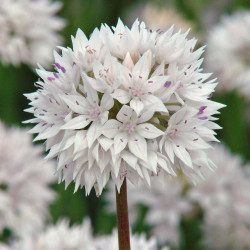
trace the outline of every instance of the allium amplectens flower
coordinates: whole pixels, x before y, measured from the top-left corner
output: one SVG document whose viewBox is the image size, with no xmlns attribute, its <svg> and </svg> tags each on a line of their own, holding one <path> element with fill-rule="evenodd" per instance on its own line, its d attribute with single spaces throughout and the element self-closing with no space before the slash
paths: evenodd
<svg viewBox="0 0 250 250">
<path fill-rule="evenodd" d="M 220 82 L 218 86 L 218 91 L 230 91 L 236 89 L 244 96 L 250 99 L 250 89 L 249 85 L 250 77 L 250 39 L 249 35 L 250 23 L 250 11 L 240 11 L 230 16 L 225 16 L 222 20 L 222 22 L 215 26 L 208 34 L 208 40 L 207 38 L 208 47 L 206 61 L 206 67 L 210 70 L 214 71 L 218 77 Z"/>
<path fill-rule="evenodd" d="M 65 220 L 59 221 L 56 225 L 52 225 L 48 226 L 46 230 L 41 234 L 34 237 L 27 236 L 21 240 L 15 242 L 10 245 L 10 249 L 15 250 L 60 250 L 64 249 L 85 250 L 118 250 L 118 239 L 117 230 L 114 230 L 112 235 L 108 235 L 99 237 L 93 237 L 91 225 L 89 220 L 85 219 L 81 225 L 75 225 L 69 228 L 69 221 Z M 156 240 L 152 238 L 148 240 L 146 239 L 145 235 L 131 235 L 131 249 L 146 250 L 157 250 L 157 244 Z M 165 248 L 161 250 L 166 250 L 169 248 L 165 247 Z"/>
<path fill-rule="evenodd" d="M 142 20 L 147 24 L 150 29 L 154 29 L 156 30 L 158 29 L 165 30 L 169 29 L 172 25 L 174 25 L 174 29 L 175 31 L 179 31 L 180 29 L 184 32 L 190 29 L 191 28 L 192 30 L 188 35 L 188 37 L 193 37 L 192 31 L 193 32 L 194 24 L 190 22 L 190 21 L 186 19 L 177 11 L 174 8 L 162 5 L 159 6 L 157 3 L 149 2 L 145 4 L 143 2 L 140 4 L 136 5 L 131 9 L 129 11 L 127 17 L 127 22 L 130 22 L 129 23 L 137 17 Z"/>
<path fill-rule="evenodd" d="M 52 59 L 52 54 L 51 52 L 56 46 L 61 44 L 62 39 L 58 33 L 65 25 L 65 20 L 55 16 L 56 12 L 61 8 L 61 2 L 53 2 L 50 0 L 41 0 L 37 1 L 31 0 L 8 0 L 6 1 L 1 1 L 0 12 L 0 58 L 2 62 L 6 64 L 10 63 L 18 66 L 21 63 L 25 63 L 34 66 L 39 62 L 42 66 L 48 66 L 48 64 Z"/>
<path fill-rule="evenodd" d="M 40 80 L 36 84 L 38 91 L 27 95 L 31 106 L 27 111 L 34 114 L 35 118 L 26 122 L 38 123 L 30 132 L 39 134 L 34 140 L 41 140 L 46 139 L 46 150 L 51 150 L 46 158 L 58 157 L 58 166 L 57 170 L 60 180 L 65 180 L 66 186 L 74 180 L 76 189 L 85 186 L 88 194 L 94 185 L 97 194 L 101 193 L 111 174 L 119 190 L 125 177 L 135 185 L 140 179 L 149 185 L 151 177 L 161 171 L 168 175 L 176 176 L 180 169 L 194 182 L 201 174 L 200 169 L 214 167 L 206 155 L 206 150 L 210 147 L 208 142 L 216 140 L 213 129 L 221 128 L 213 122 L 213 117 L 223 105 L 209 100 L 216 85 L 215 80 L 207 80 L 211 74 L 204 74 L 200 68 L 202 61 L 201 56 L 203 48 L 193 51 L 196 43 L 196 39 L 186 40 L 187 33 L 173 33 L 173 27 L 164 32 L 148 30 L 143 22 L 135 21 L 131 29 L 127 27 L 119 20 L 117 26 L 112 28 L 106 25 L 102 25 L 100 30 L 95 29 L 88 41 L 82 30 L 78 30 L 76 37 L 72 37 L 73 48 L 62 48 L 62 56 L 54 52 L 55 62 L 55 72 L 49 72 L 41 68 L 37 70 Z"/>
<path fill-rule="evenodd" d="M 27 236 L 20 240 L 15 242 L 11 246 L 11 250 L 38 250 L 42 249 L 47 250 L 60 250 L 64 249 L 85 250 L 95 250 L 94 245 L 94 241 L 91 228 L 90 221 L 86 219 L 81 225 L 75 225 L 71 227 L 69 225 L 69 221 L 65 219 L 58 221 L 56 225 L 49 225 L 44 232 L 34 237 Z"/>
<path fill-rule="evenodd" d="M 1 122 L 0 125 L 0 233 L 6 228 L 12 231 L 13 236 L 22 236 L 26 234 L 33 234 L 42 229 L 46 218 L 48 214 L 48 205 L 55 199 L 55 194 L 49 186 L 55 179 L 53 175 L 54 168 L 55 166 L 53 162 L 43 160 L 41 155 L 43 151 L 42 147 L 32 145 L 32 137 L 26 133 L 28 131 L 15 128 L 5 128 Z"/>
<path fill-rule="evenodd" d="M 215 145 L 215 149 L 209 153 L 210 157 L 218 167 L 214 173 L 209 173 L 209 177 L 203 182 L 189 190 L 188 195 L 192 200 L 199 204 L 203 210 L 204 216 L 204 222 L 203 226 L 204 236 L 204 243 L 211 249 L 250 249 L 250 230 L 249 226 L 250 220 L 250 216 L 249 212 L 250 206 L 250 197 L 249 195 L 250 185 L 249 166 L 242 167 L 242 160 L 236 155 L 232 155 L 223 145 Z"/>
<path fill-rule="evenodd" d="M 157 246 L 157 242 L 155 238 L 151 238 L 148 240 L 147 240 L 145 235 L 143 234 L 139 235 L 131 235 L 130 238 L 131 249 L 150 250 L 155 250 L 159 249 Z M 95 246 L 96 248 L 94 249 L 102 250 L 111 249 L 118 250 L 118 239 L 117 241 L 118 235 L 116 228 L 111 235 L 100 237 L 100 238 L 96 240 Z M 169 250 L 169 248 L 167 247 L 165 247 L 160 250 Z"/>
</svg>

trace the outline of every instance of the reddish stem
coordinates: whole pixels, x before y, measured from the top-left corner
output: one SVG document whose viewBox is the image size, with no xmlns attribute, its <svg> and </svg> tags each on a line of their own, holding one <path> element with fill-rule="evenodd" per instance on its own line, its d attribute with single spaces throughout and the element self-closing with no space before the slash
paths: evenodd
<svg viewBox="0 0 250 250">
<path fill-rule="evenodd" d="M 129 225 L 128 214 L 127 195 L 127 189 L 126 178 L 125 178 L 121 187 L 120 192 L 119 194 L 116 187 L 116 198 L 117 216 L 118 236 L 119 246 L 119 250 L 130 250 L 130 238 Z"/>
</svg>

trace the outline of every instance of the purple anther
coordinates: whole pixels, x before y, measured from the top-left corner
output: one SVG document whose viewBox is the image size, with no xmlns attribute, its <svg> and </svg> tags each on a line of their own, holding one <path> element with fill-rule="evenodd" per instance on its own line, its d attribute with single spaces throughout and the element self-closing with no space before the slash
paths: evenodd
<svg viewBox="0 0 250 250">
<path fill-rule="evenodd" d="M 209 118 L 206 116 L 202 117 L 199 117 L 200 120 L 205 120 Z"/>
<path fill-rule="evenodd" d="M 201 106 L 199 109 L 198 115 L 199 114 L 203 114 L 205 109 L 208 107 L 206 106 Z"/>
<path fill-rule="evenodd" d="M 167 88 L 171 85 L 171 81 L 166 81 L 164 85 L 165 88 Z"/>
<path fill-rule="evenodd" d="M 56 67 L 59 69 L 61 69 L 61 65 L 59 63 L 55 63 Z"/>
<path fill-rule="evenodd" d="M 53 75 L 57 78 L 59 78 L 58 74 L 54 72 Z"/>
<path fill-rule="evenodd" d="M 56 79 L 52 77 L 51 77 L 46 78 L 50 81 L 52 81 Z"/>
<path fill-rule="evenodd" d="M 66 71 L 67 70 L 63 67 L 61 67 L 62 72 L 65 73 Z"/>
</svg>

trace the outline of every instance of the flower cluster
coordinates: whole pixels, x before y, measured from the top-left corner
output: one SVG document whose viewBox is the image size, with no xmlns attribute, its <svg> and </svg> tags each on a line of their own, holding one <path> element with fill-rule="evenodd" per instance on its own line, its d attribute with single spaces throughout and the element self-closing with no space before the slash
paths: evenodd
<svg viewBox="0 0 250 250">
<path fill-rule="evenodd" d="M 56 225 L 48 225 L 45 231 L 38 235 L 34 236 L 27 236 L 20 240 L 16 241 L 11 244 L 11 250 L 37 250 L 41 249 L 52 250 L 71 249 L 78 250 L 84 249 L 89 250 L 94 250 L 94 241 L 91 228 L 90 221 L 86 219 L 81 225 L 75 225 L 71 227 L 69 225 L 69 221 L 65 219 L 58 221 Z"/>
<path fill-rule="evenodd" d="M 151 177 L 162 171 L 167 175 L 175 176 L 181 171 L 193 181 L 201 178 L 201 168 L 213 168 L 213 164 L 206 156 L 206 151 L 210 146 L 208 141 L 216 141 L 214 129 L 220 128 L 214 121 L 214 116 L 223 105 L 209 100 L 216 85 L 215 80 L 207 80 L 212 74 L 202 73 L 200 66 L 203 60 L 199 58 L 203 52 L 203 48 L 194 51 L 196 39 L 186 40 L 187 33 L 173 33 L 173 27 L 165 32 L 149 30 L 145 24 L 136 20 L 130 29 L 119 20 L 117 26 L 112 28 L 103 24 L 99 30 L 95 29 L 88 40 L 81 30 L 77 32 L 76 37 L 72 37 L 73 48 L 62 48 L 62 54 L 54 53 L 55 63 L 55 72 L 49 72 L 41 68 L 36 71 L 41 79 L 36 84 L 40 90 L 25 96 L 30 100 L 31 107 L 26 111 L 34 114 L 35 118 L 26 122 L 38 123 L 31 131 L 38 134 L 35 140 L 46 140 L 46 150 L 50 150 L 47 158 L 58 157 L 58 166 L 57 171 L 61 180 L 65 180 L 66 185 L 75 180 L 75 189 L 85 186 L 88 195 L 94 186 L 97 194 L 101 193 L 111 174 L 119 190 L 125 177 L 131 182 L 135 184 L 141 179 L 150 186 Z"/>
<path fill-rule="evenodd" d="M 250 11 L 240 11 L 231 16 L 227 16 L 223 18 L 221 23 L 215 26 L 213 30 L 209 32 L 207 41 L 208 45 L 206 67 L 210 70 L 214 71 L 219 78 L 220 83 L 218 86 L 218 91 L 230 91 L 236 89 L 244 96 L 248 98 L 250 97 L 250 90 L 249 86 L 250 76 L 250 67 L 249 63 L 250 59 L 250 39 L 248 33 L 250 26 Z"/>
<path fill-rule="evenodd" d="M 6 228 L 10 229 L 14 236 L 22 236 L 26 234 L 32 234 L 37 232 L 42 229 L 47 215 L 48 215 L 48 205 L 54 200 L 55 195 L 49 185 L 55 181 L 53 174 L 54 168 L 55 166 L 53 162 L 45 162 L 42 158 L 43 147 L 39 146 L 33 146 L 31 136 L 26 133 L 28 131 L 15 128 L 6 129 L 2 123 L 0 123 L 0 232 Z"/>
<path fill-rule="evenodd" d="M 61 7 L 61 3 L 57 2 L 52 3 L 51 0 L 41 0 L 37 1 L 31 0 L 10 0 L 1 2 L 0 11 L 0 57 L 2 62 L 7 64 L 10 63 L 17 65 L 23 62 L 32 66 L 35 66 L 38 62 L 47 67 L 51 59 L 52 54 L 51 52 L 54 48 L 62 42 L 62 38 L 56 33 L 59 31 L 65 26 L 65 21 L 55 16 L 55 14 Z"/>
<path fill-rule="evenodd" d="M 232 155 L 223 145 L 215 145 L 215 150 L 210 152 L 209 155 L 218 167 L 215 173 L 209 173 L 209 176 L 206 180 L 195 187 L 191 188 L 188 193 L 189 198 L 199 204 L 199 206 L 204 210 L 204 222 L 203 226 L 204 236 L 204 243 L 212 249 L 248 249 L 250 246 L 250 239 L 249 241 L 250 230 L 249 226 L 250 220 L 249 210 L 250 204 L 250 198 L 249 193 L 250 185 L 249 166 L 242 167 L 242 162 L 239 156 Z"/>
<path fill-rule="evenodd" d="M 51 250 L 72 249 L 77 250 L 104 250 L 111 249 L 118 250 L 117 230 L 114 230 L 112 235 L 108 235 L 99 237 L 93 237 L 90 222 L 88 219 L 85 219 L 81 225 L 75 225 L 69 228 L 69 223 L 67 220 L 63 220 L 59 221 L 56 225 L 52 225 L 48 226 L 46 230 L 41 234 L 34 237 L 28 236 L 19 241 L 13 242 L 10 246 L 12 250 L 38 250 L 42 249 Z M 145 235 L 131 235 L 131 249 L 150 250 L 157 250 L 157 244 L 156 240 L 152 238 L 148 240 L 146 239 Z M 169 248 L 166 247 L 161 250 L 166 250 Z M 9 248 L 6 245 L 6 250 Z"/>
<path fill-rule="evenodd" d="M 154 3 L 149 2 L 146 4 L 139 4 L 134 6 L 131 12 L 130 10 L 127 17 L 127 21 L 130 22 L 136 18 L 134 17 L 139 17 L 139 19 L 144 21 L 151 29 L 158 29 L 165 30 L 169 29 L 174 23 L 174 31 L 178 31 L 181 30 L 184 32 L 188 30 L 190 30 L 188 37 L 193 37 L 193 33 L 195 28 L 194 24 L 186 19 L 177 11 L 172 7 L 165 5 L 167 6 L 158 6 L 158 5 Z M 191 28 L 192 30 L 189 29 Z"/>
<path fill-rule="evenodd" d="M 182 216 L 190 212 L 193 207 L 192 206 L 188 198 L 183 195 L 183 190 L 184 186 L 180 179 L 170 177 L 166 180 L 163 176 L 159 175 L 152 178 L 151 187 L 150 191 L 143 183 L 136 188 L 136 189 L 130 185 L 128 185 L 128 205 L 130 217 L 130 220 L 132 224 L 137 221 L 140 209 L 140 205 L 143 205 L 147 207 L 148 211 L 145 218 L 146 223 L 151 226 L 152 233 L 159 243 L 163 244 L 167 242 L 175 246 L 179 244 L 179 227 Z M 115 204 L 114 185 L 110 185 L 110 189 L 109 192 L 105 193 L 105 197 L 109 202 L 107 208 L 109 212 L 115 212 Z"/>
<path fill-rule="evenodd" d="M 139 235 L 135 234 L 136 235 L 131 235 L 130 239 L 131 249 L 151 250 L 155 250 L 159 249 L 157 246 L 157 241 L 154 239 L 156 238 L 151 238 L 148 240 L 147 240 L 145 235 L 143 234 Z M 97 240 L 95 245 L 96 247 L 95 249 L 101 250 L 112 249 L 118 250 L 118 239 L 117 241 L 118 235 L 117 231 L 118 230 L 114 229 L 112 235 L 106 236 L 101 237 Z M 168 247 L 164 247 L 160 249 L 163 250 L 169 250 L 169 248 Z"/>
</svg>

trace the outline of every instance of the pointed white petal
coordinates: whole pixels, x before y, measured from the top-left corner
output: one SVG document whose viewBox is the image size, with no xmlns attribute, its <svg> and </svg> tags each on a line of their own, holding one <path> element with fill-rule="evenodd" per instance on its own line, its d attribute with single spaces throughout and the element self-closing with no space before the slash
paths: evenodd
<svg viewBox="0 0 250 250">
<path fill-rule="evenodd" d="M 137 160 L 138 160 L 137 157 L 136 157 L 132 154 L 127 151 L 123 151 L 121 154 L 122 159 L 129 165 L 133 168 L 135 169 L 136 168 Z"/>
<path fill-rule="evenodd" d="M 118 113 L 116 117 L 117 119 L 123 123 L 127 123 L 129 122 L 133 112 L 133 109 L 127 105 L 123 105 L 119 112 Z"/>
<path fill-rule="evenodd" d="M 60 129 L 79 129 L 84 128 L 91 122 L 90 118 L 89 120 L 86 115 L 81 115 L 79 116 L 78 116 L 72 119 L 61 127 Z"/>
<path fill-rule="evenodd" d="M 173 147 L 175 155 L 185 164 L 190 167 L 193 168 L 193 166 L 191 158 L 189 154 L 186 150 L 186 149 L 179 145 L 174 145 L 174 147 Z"/>
<path fill-rule="evenodd" d="M 97 90 L 94 90 L 91 86 L 88 81 L 85 81 L 83 84 L 85 97 L 86 97 L 90 104 L 91 103 L 93 105 L 98 105 L 99 101 L 98 95 L 96 91 Z"/>
<path fill-rule="evenodd" d="M 144 107 L 144 106 L 143 102 L 138 99 L 132 99 L 130 102 L 130 104 L 131 108 L 135 111 L 138 116 L 139 116 Z"/>
<path fill-rule="evenodd" d="M 131 98 L 128 92 L 124 90 L 120 89 L 116 89 L 113 94 L 110 95 L 115 99 L 117 99 L 120 103 L 125 104 L 127 104 L 130 100 Z"/>
<path fill-rule="evenodd" d="M 105 110 L 110 110 L 113 106 L 114 105 L 114 101 L 112 97 L 111 98 L 110 94 L 107 94 L 105 93 L 102 98 L 100 107 L 102 108 L 100 109 L 107 111 Z"/>
<path fill-rule="evenodd" d="M 135 134 L 131 136 L 130 137 L 128 143 L 129 148 L 130 152 L 134 154 L 136 156 L 145 161 L 147 161 L 147 144 L 145 139 L 140 136 L 136 134 Z"/>
<path fill-rule="evenodd" d="M 119 132 L 119 128 L 121 125 L 121 123 L 116 120 L 112 119 L 110 120 L 108 120 L 104 125 L 102 130 L 102 134 L 107 137 L 110 138 L 114 138 L 117 133 Z"/>
<path fill-rule="evenodd" d="M 151 139 L 157 138 L 158 137 L 165 134 L 164 133 L 164 132 L 160 130 L 153 125 L 148 123 L 143 123 L 145 124 L 140 124 L 136 126 L 136 130 L 139 135 L 144 138 Z"/>
<path fill-rule="evenodd" d="M 103 136 L 102 136 L 98 138 L 98 141 L 104 150 L 107 151 L 113 144 L 113 140 L 111 139 L 109 139 Z"/>
<path fill-rule="evenodd" d="M 126 146 L 128 142 L 128 137 L 127 133 L 123 132 L 125 133 L 120 133 L 115 136 L 114 141 L 114 146 L 115 154 L 119 154 Z"/>
<path fill-rule="evenodd" d="M 102 128 L 101 124 L 97 123 L 98 122 L 93 122 L 87 131 L 87 137 L 88 147 L 90 148 L 95 140 L 101 135 L 102 131 L 101 130 L 101 126 Z"/>
<path fill-rule="evenodd" d="M 71 110 L 79 114 L 86 114 L 89 108 L 89 106 L 85 98 L 79 95 L 80 96 L 72 95 L 60 95 L 60 98 L 68 105 Z"/>
<path fill-rule="evenodd" d="M 148 109 L 143 111 L 138 117 L 136 122 L 138 123 L 136 124 L 143 123 L 150 120 L 153 116 L 154 114 L 154 110 L 153 112 L 150 108 Z"/>
<path fill-rule="evenodd" d="M 155 173 L 157 173 L 157 154 L 155 152 L 151 151 L 149 151 L 148 154 L 148 164 L 151 170 Z"/>
<path fill-rule="evenodd" d="M 87 147 L 87 143 L 86 136 L 87 131 L 85 130 L 81 130 L 76 133 L 74 144 L 74 153 L 76 153 L 83 150 Z"/>
<path fill-rule="evenodd" d="M 141 82 L 145 82 L 147 79 L 150 71 L 150 67 L 147 55 L 147 51 L 139 60 L 135 65 L 132 71 L 132 74 L 135 79 L 141 81 Z"/>
</svg>

